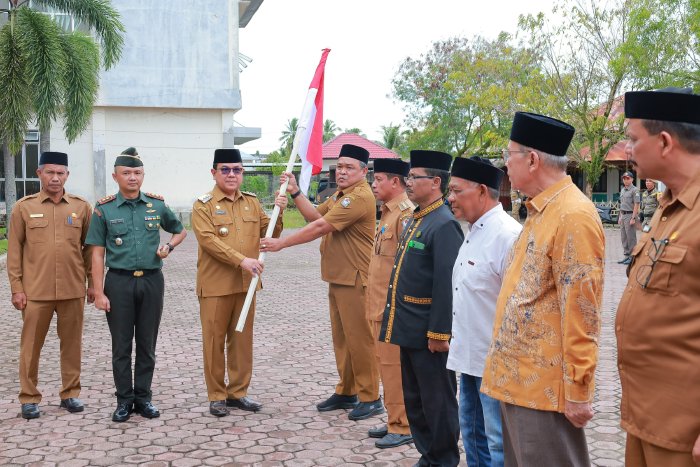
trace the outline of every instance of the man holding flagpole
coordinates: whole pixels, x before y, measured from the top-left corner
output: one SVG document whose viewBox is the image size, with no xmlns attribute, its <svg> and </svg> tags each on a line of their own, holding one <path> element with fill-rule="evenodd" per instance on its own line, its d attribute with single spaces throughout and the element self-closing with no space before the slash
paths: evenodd
<svg viewBox="0 0 700 467">
<path fill-rule="evenodd" d="M 338 191 L 316 208 L 301 192 L 293 175 L 288 172 L 281 175 L 281 184 L 288 183 L 287 189 L 301 214 L 309 224 L 293 234 L 283 238 L 263 238 L 260 243 L 260 252 L 274 252 L 292 246 L 309 242 L 321 237 L 321 269 L 322 279 L 329 283 L 329 307 L 336 364 L 340 379 L 332 396 L 316 406 L 320 412 L 341 409 L 353 409 L 348 416 L 352 420 L 361 420 L 385 412 L 379 397 L 379 377 L 375 359 L 372 331 L 365 313 L 365 297 L 368 280 L 368 270 L 375 228 L 375 199 L 366 178 L 369 155 L 367 149 L 348 144 L 341 148 L 337 162 L 336 175 Z"/>
</svg>

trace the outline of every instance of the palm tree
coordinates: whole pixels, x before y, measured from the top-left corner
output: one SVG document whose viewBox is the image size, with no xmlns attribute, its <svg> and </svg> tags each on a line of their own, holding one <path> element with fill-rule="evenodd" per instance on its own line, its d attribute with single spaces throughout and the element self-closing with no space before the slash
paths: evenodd
<svg viewBox="0 0 700 467">
<path fill-rule="evenodd" d="M 284 148 L 286 148 L 288 152 L 291 152 L 296 135 L 298 127 L 298 118 L 295 117 L 290 120 L 288 120 L 286 128 L 283 130 L 282 135 L 279 139 L 282 143 Z"/>
<path fill-rule="evenodd" d="M 355 128 L 351 128 L 347 129 L 344 130 L 345 133 L 355 134 L 359 135 L 363 137 L 367 137 L 366 136 L 362 131 L 362 130 L 356 127 Z"/>
<path fill-rule="evenodd" d="M 0 94 L 0 137 L 4 154 L 6 207 L 8 219 L 16 199 L 16 192 L 13 155 L 20 154 L 29 125 L 35 121 L 41 129 L 50 129 L 51 122 L 60 116 L 65 121 L 64 132 L 70 144 L 83 132 L 89 123 L 97 96 L 100 65 L 107 69 L 113 66 L 120 58 L 123 42 L 124 27 L 120 21 L 118 13 L 107 0 L 33 0 L 30 7 L 26 0 L 10 0 L 8 10 L 0 10 L 0 14 L 7 15 L 7 21 L 0 29 L 0 80 L 3 84 L 3 90 Z M 64 30 L 58 22 L 43 12 L 58 11 L 71 16 L 78 23 L 90 29 L 97 37 L 97 42 L 84 32 Z"/>
<path fill-rule="evenodd" d="M 324 120 L 323 135 L 323 143 L 328 141 L 335 137 L 337 132 L 339 129 L 335 123 L 329 119 Z"/>
<path fill-rule="evenodd" d="M 391 123 L 387 126 L 381 126 L 383 133 L 383 140 L 382 144 L 388 149 L 394 149 L 400 144 L 401 140 L 400 125 L 393 126 Z"/>
</svg>

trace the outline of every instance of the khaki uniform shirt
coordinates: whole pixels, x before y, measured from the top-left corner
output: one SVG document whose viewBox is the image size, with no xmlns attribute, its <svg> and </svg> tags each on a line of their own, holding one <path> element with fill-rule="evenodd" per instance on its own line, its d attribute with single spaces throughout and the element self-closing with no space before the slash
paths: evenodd
<svg viewBox="0 0 700 467">
<path fill-rule="evenodd" d="M 600 329 L 600 310 L 602 302 L 605 237 L 600 219 L 593 204 L 572 182 L 568 175 L 527 202 L 528 216 L 522 231 L 514 245 L 497 302 L 492 343 L 487 356 L 481 389 L 484 393 L 507 403 L 537 410 L 564 412 L 565 401 L 587 402 L 592 400 Z"/>
<path fill-rule="evenodd" d="M 387 292 L 400 236 L 404 228 L 413 215 L 414 205 L 408 198 L 405 191 L 398 196 L 382 205 L 381 209 L 382 215 L 376 230 L 373 249 L 369 265 L 366 314 L 369 321 L 382 321 L 386 304 Z"/>
<path fill-rule="evenodd" d="M 337 230 L 327 234 L 323 237 L 320 248 L 321 256 L 321 276 L 324 281 L 335 284 L 353 286 L 359 273 L 363 285 L 367 286 L 367 276 L 376 222 L 375 218 L 376 200 L 366 179 L 361 181 L 343 190 L 337 192 L 316 208 L 328 223 Z"/>
<path fill-rule="evenodd" d="M 690 452 L 700 432 L 700 236 L 697 229 L 700 224 L 700 173 L 696 173 L 687 186 L 678 194 L 665 191 L 660 199 L 660 205 L 652 218 L 649 230 L 643 234 L 632 252 L 633 259 L 628 271 L 629 280 L 617 309 L 616 325 L 619 371 L 622 388 L 621 416 L 623 428 L 635 436 L 666 449 Z"/>
<path fill-rule="evenodd" d="M 623 186 L 621 190 L 619 199 L 620 205 L 619 209 L 622 211 L 627 211 L 632 212 L 634 209 L 634 205 L 640 203 L 640 193 L 638 188 L 634 185 L 630 185 L 630 187 Z"/>
<path fill-rule="evenodd" d="M 78 196 L 65 192 L 58 204 L 53 203 L 46 193 L 42 191 L 36 194 L 25 197 L 18 201 L 13 209 L 9 227 L 7 269 L 12 293 L 24 292 L 29 300 L 63 300 L 84 297 L 86 292 L 86 279 L 91 287 L 91 248 L 84 245 L 90 222 L 91 208 L 88 202 Z"/>
<path fill-rule="evenodd" d="M 192 228 L 199 243 L 196 291 L 198 296 L 203 297 L 221 296 L 247 292 L 253 275 L 239 266 L 241 261 L 248 257 L 258 259 L 260 239 L 264 237 L 270 221 L 255 195 L 251 193 L 237 191 L 231 196 L 224 194 L 216 185 L 211 192 L 200 197 L 194 204 L 192 214 Z M 283 227 L 281 212 L 273 233 L 273 237 L 279 237 Z M 261 280 L 256 289 L 262 289 Z"/>
</svg>

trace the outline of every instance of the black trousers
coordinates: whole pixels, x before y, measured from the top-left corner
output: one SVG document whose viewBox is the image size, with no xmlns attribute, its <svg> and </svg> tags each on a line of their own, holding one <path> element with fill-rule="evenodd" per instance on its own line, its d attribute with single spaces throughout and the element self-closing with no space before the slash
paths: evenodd
<svg viewBox="0 0 700 467">
<path fill-rule="evenodd" d="M 413 349 L 401 346 L 401 366 L 405 408 L 415 446 L 421 455 L 418 465 L 451 467 L 459 465 L 459 450 L 458 446 L 459 432 L 458 405 L 456 396 L 457 386 L 455 373 L 446 368 L 447 352 L 433 353 L 427 349 Z"/>
<path fill-rule="evenodd" d="M 155 362 L 155 353 L 157 337 L 163 308 L 164 292 L 164 279 L 162 271 L 138 277 L 122 275 L 112 272 L 108 272 L 105 279 L 104 291 L 110 302 L 111 311 L 106 313 L 112 340 L 112 365 L 118 403 L 147 402 L 152 398 L 151 386 Z M 136 344 L 135 361 L 132 385 L 132 349 L 134 338 Z"/>
</svg>

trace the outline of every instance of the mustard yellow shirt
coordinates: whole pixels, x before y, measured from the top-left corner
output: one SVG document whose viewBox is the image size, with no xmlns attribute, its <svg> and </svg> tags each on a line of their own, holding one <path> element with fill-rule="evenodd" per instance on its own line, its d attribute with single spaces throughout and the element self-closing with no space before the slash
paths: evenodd
<svg viewBox="0 0 700 467">
<path fill-rule="evenodd" d="M 511 404 L 539 410 L 563 412 L 565 400 L 576 402 L 590 402 L 594 393 L 594 375 L 597 361 L 603 284 L 603 269 L 605 240 L 601 222 L 593 203 L 566 177 L 527 202 L 528 218 L 520 235 L 513 248 L 497 303 L 493 337 L 487 357 L 481 390 L 492 397 Z"/>
</svg>

